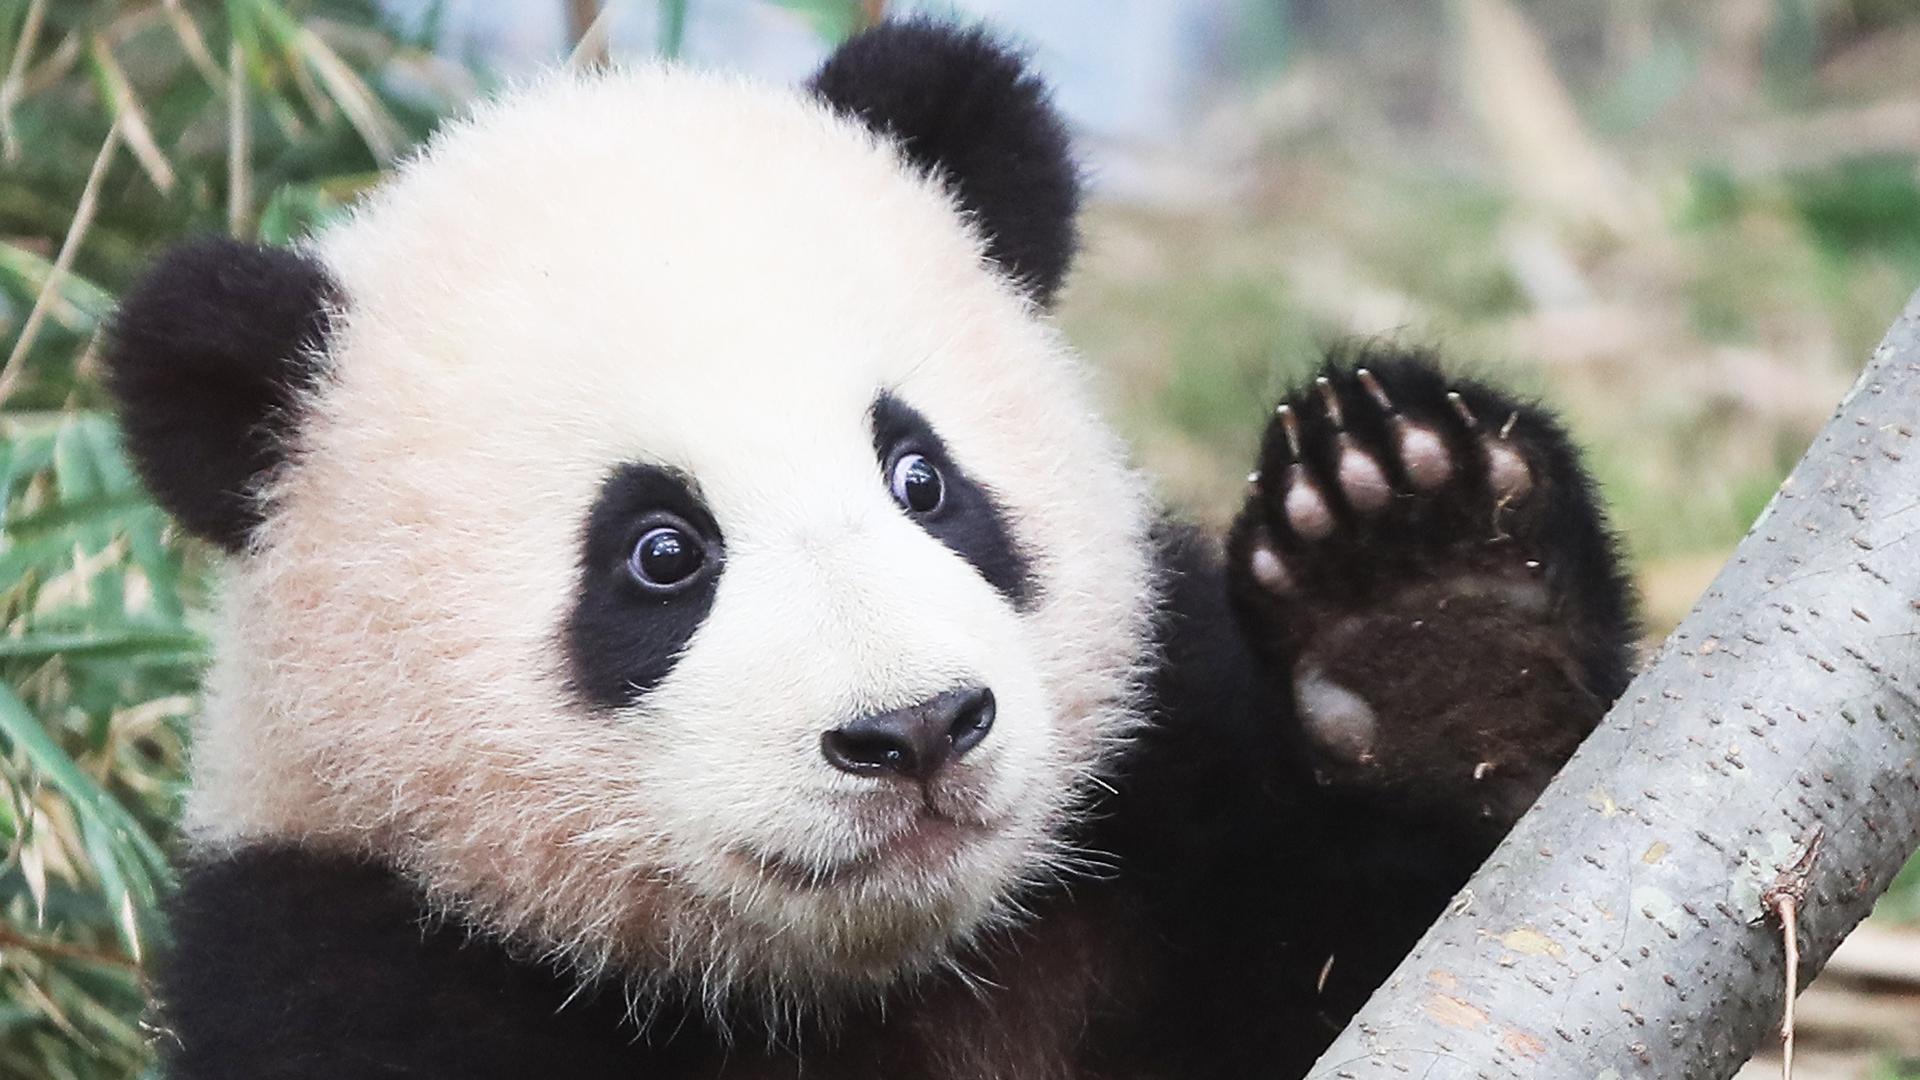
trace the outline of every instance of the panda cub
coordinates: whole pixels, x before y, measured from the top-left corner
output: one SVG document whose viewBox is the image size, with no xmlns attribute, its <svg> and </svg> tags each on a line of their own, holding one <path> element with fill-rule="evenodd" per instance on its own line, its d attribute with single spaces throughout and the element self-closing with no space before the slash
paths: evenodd
<svg viewBox="0 0 1920 1080">
<path fill-rule="evenodd" d="M 1551 416 L 1398 349 L 1354 352 L 1278 404 L 1237 522 L 1223 541 L 1165 519 L 1102 421 L 1047 311 L 1073 256 L 1079 187 L 1062 123 L 1019 57 L 980 32 L 910 21 L 856 36 L 798 93 L 670 67 L 543 80 L 450 127 L 346 220 L 292 250 L 200 241 L 162 259 L 120 312 L 105 368 L 138 469 L 182 525 L 231 553 L 204 713 L 198 723 L 173 945 L 158 978 L 160 1043 L 176 1078 L 1297 1077 L 1398 960 L 1623 688 L 1633 630 L 1629 597 L 1587 476 Z"/>
</svg>

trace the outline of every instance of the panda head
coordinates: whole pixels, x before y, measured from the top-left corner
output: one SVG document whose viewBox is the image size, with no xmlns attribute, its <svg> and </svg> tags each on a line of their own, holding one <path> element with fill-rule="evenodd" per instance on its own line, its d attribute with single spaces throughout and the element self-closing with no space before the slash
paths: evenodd
<svg viewBox="0 0 1920 1080">
<path fill-rule="evenodd" d="M 188 829 L 202 851 L 282 842 L 367 855 L 400 867 L 447 914 L 590 974 L 608 971 L 725 1000 L 750 990 L 791 1004 L 832 1000 L 962 956 L 961 946 L 1017 912 L 1023 891 L 1074 863 L 1069 826 L 1130 725 L 1150 606 L 1146 500 L 1044 314 L 1070 256 L 1077 190 L 1060 122 L 1018 60 L 979 34 L 906 23 L 855 38 L 799 93 L 670 68 L 543 80 L 451 127 L 349 218 L 295 251 L 206 241 L 164 258 L 121 311 L 107 366 L 134 458 L 153 490 L 186 527 L 232 552 L 207 703 L 197 734 Z"/>
</svg>

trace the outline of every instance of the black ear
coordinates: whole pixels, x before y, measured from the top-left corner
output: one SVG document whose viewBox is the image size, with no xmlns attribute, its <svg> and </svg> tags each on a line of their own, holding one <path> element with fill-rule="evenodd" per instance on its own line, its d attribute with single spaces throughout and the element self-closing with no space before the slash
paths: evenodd
<svg viewBox="0 0 1920 1080">
<path fill-rule="evenodd" d="M 338 294 L 321 265 L 303 254 L 223 239 L 187 243 L 162 257 L 126 297 L 113 323 L 104 355 L 106 387 L 117 402 L 127 445 L 135 466 L 158 501 L 188 529 L 233 551 L 241 551 L 264 515 L 255 490 L 262 476 L 285 458 L 287 442 L 294 433 L 298 392 L 318 379 L 317 363 Z"/>
<path fill-rule="evenodd" d="M 882 25 L 851 38 L 828 59 L 808 85 L 822 100 L 898 141 L 911 161 L 942 176 L 985 235 L 992 258 L 1042 306 L 1049 305 L 1074 254 L 1080 187 L 1065 125 L 1051 104 L 1045 84 L 1028 70 L 1021 56 L 978 29 L 960 29 L 921 19 Z"/>
</svg>

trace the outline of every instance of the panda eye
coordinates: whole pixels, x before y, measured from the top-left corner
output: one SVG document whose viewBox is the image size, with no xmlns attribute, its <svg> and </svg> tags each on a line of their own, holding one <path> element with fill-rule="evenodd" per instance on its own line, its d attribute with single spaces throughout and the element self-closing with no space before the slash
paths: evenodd
<svg viewBox="0 0 1920 1080">
<path fill-rule="evenodd" d="M 938 510 L 944 501 L 944 482 L 936 466 L 922 454 L 910 453 L 900 456 L 891 470 L 890 485 L 893 498 L 903 508 L 914 514 L 928 514 Z"/>
<path fill-rule="evenodd" d="M 627 560 L 628 573 L 642 586 L 657 592 L 677 591 L 694 580 L 707 563 L 707 552 L 702 540 L 693 529 L 677 519 L 666 519 L 650 527 L 640 536 Z"/>
</svg>

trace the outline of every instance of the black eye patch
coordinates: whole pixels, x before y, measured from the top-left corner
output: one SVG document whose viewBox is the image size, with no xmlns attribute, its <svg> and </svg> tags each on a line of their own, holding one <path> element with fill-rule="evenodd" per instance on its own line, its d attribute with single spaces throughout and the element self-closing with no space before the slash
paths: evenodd
<svg viewBox="0 0 1920 1080">
<path fill-rule="evenodd" d="M 712 607 L 721 568 L 722 543 L 717 525 L 681 474 L 655 466 L 628 463 L 615 469 L 604 482 L 583 528 L 579 591 L 564 631 L 573 687 L 591 704 L 611 708 L 632 705 L 666 678 Z M 683 586 L 670 592 L 648 587 L 634 576 L 631 563 L 637 544 L 659 528 L 664 517 L 691 529 L 705 554 L 707 564 Z"/>
<path fill-rule="evenodd" d="M 1023 611 L 1032 603 L 1036 591 L 1029 560 L 1015 544 L 1006 523 L 1005 512 L 988 489 L 973 481 L 953 458 L 923 415 L 889 393 L 881 392 L 871 410 L 874 444 L 881 466 L 880 483 L 887 485 L 901 456 L 920 453 L 938 470 L 944 489 L 944 500 L 931 512 L 911 517 L 930 535 L 966 560 L 984 579 Z"/>
</svg>

